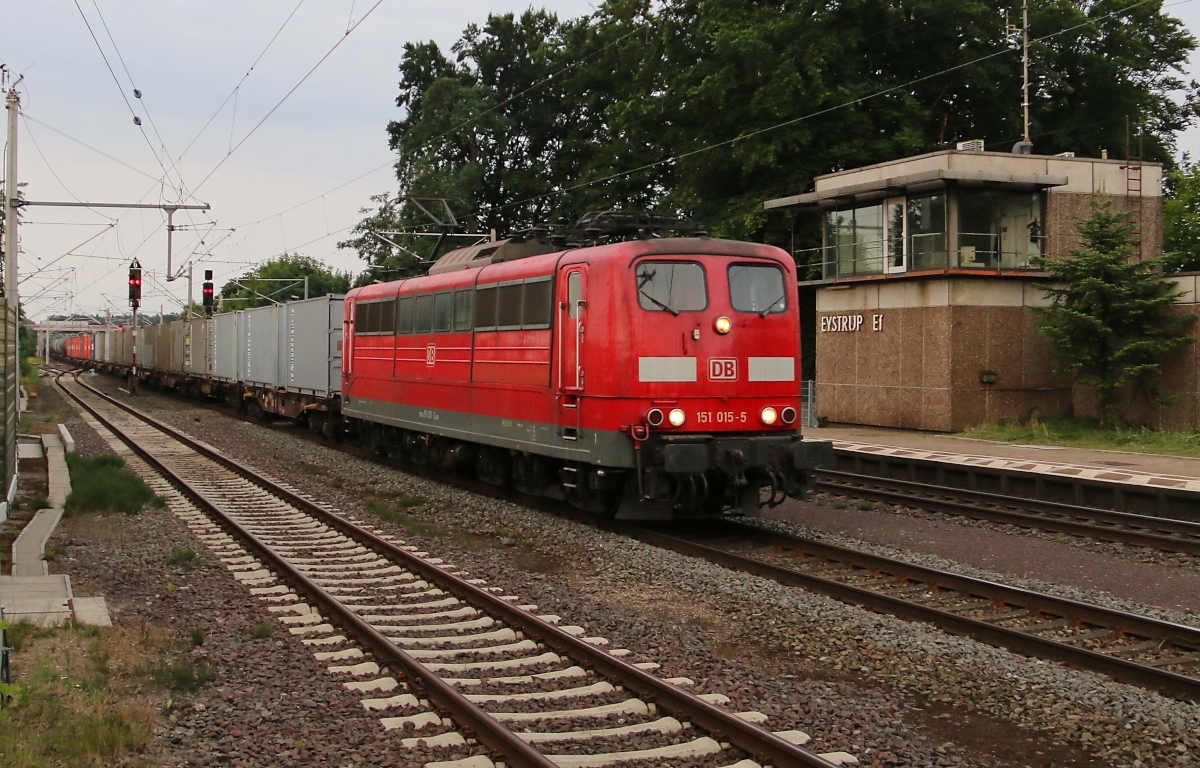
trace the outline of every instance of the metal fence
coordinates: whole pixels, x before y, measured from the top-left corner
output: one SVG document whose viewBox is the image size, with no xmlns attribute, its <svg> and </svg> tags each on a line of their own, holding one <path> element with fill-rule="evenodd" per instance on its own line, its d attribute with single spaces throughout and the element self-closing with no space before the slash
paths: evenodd
<svg viewBox="0 0 1200 768">
<path fill-rule="evenodd" d="M 6 686 L 11 684 L 10 664 L 9 655 L 11 649 L 8 645 L 7 636 L 7 630 L 5 627 L 4 608 L 0 605 L 0 683 Z M 0 708 L 4 708 L 8 705 L 10 696 L 8 694 L 7 690 L 0 690 Z"/>
<path fill-rule="evenodd" d="M 816 384 L 815 380 L 802 380 L 801 406 L 801 428 L 814 428 L 819 426 L 818 422 L 816 392 Z"/>
</svg>

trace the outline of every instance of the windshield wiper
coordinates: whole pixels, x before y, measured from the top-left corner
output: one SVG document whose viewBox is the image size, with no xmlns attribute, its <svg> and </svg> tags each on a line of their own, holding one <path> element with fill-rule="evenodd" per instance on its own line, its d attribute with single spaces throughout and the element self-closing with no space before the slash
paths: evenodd
<svg viewBox="0 0 1200 768">
<path fill-rule="evenodd" d="M 643 296 L 662 309 L 669 312 L 674 316 L 678 316 L 679 312 L 665 303 L 657 299 L 642 289 L 639 293 Z"/>
<path fill-rule="evenodd" d="M 786 298 L 786 292 L 778 298 L 773 302 L 767 306 L 767 308 L 760 312 L 760 317 L 765 318 L 772 310 L 779 303 Z"/>
</svg>

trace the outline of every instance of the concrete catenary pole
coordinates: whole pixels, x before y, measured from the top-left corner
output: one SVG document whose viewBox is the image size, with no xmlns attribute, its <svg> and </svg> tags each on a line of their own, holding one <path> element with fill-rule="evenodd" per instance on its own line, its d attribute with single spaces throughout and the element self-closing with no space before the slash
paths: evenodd
<svg viewBox="0 0 1200 768">
<path fill-rule="evenodd" d="M 7 151 L 5 201 L 5 262 L 4 281 L 5 297 L 13 309 L 14 313 L 18 311 L 18 280 L 17 271 L 19 243 L 17 205 L 18 194 L 17 171 L 17 132 L 19 105 L 19 97 L 15 85 L 9 87 L 6 98 L 6 106 L 8 115 L 7 130 Z M 16 329 L 13 329 L 13 339 L 17 338 Z"/>
</svg>

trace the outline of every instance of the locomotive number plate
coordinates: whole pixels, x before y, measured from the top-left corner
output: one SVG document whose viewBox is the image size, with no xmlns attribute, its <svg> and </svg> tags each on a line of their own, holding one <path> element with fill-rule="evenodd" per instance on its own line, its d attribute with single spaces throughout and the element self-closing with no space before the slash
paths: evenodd
<svg viewBox="0 0 1200 768">
<path fill-rule="evenodd" d="M 747 412 L 725 411 L 718 411 L 714 412 L 698 412 L 696 416 L 698 424 L 710 424 L 715 423 L 722 424 L 745 423 L 748 419 Z"/>
</svg>

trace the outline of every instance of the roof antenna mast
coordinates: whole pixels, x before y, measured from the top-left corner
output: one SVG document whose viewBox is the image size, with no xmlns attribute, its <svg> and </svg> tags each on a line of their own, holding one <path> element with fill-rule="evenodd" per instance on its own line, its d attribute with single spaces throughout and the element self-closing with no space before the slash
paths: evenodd
<svg viewBox="0 0 1200 768">
<path fill-rule="evenodd" d="M 1029 39 L 1028 0 L 1022 0 L 1022 17 L 1021 36 L 1023 80 L 1022 87 L 1023 139 L 1012 148 L 1013 154 L 1032 154 L 1032 143 L 1030 135 L 1030 109 L 1029 86 Z"/>
</svg>

